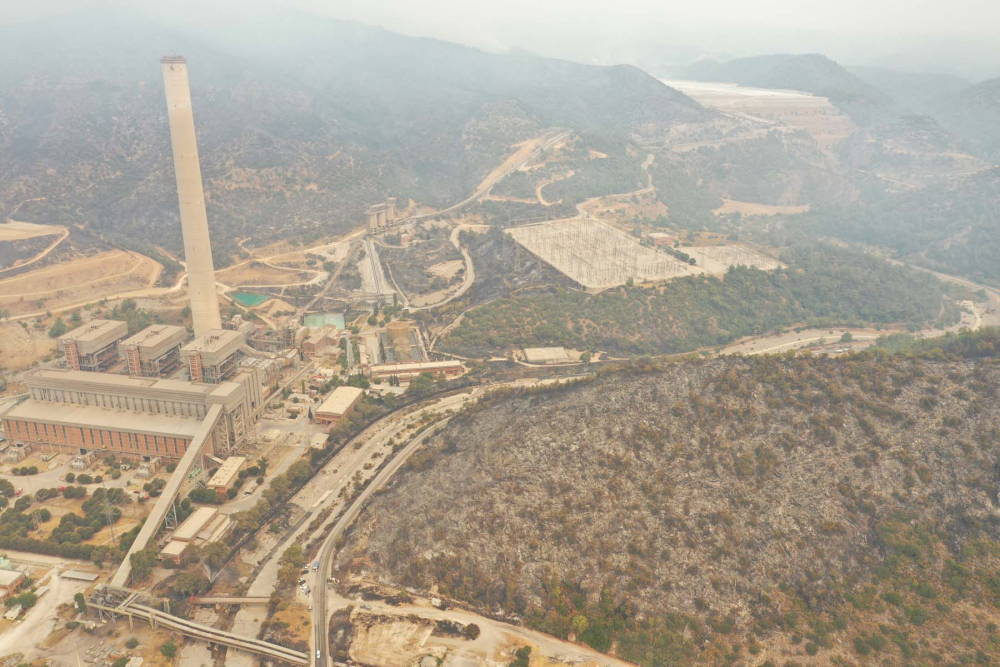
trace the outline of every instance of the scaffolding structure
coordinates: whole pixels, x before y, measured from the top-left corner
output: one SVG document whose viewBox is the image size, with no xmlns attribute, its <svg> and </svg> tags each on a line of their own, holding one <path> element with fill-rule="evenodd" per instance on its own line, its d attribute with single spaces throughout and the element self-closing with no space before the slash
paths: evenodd
<svg viewBox="0 0 1000 667">
<path fill-rule="evenodd" d="M 665 253 L 642 245 L 634 238 L 602 222 L 591 219 L 572 219 L 511 228 L 508 233 L 526 249 L 573 280 L 587 288 L 606 288 L 626 284 L 630 279 L 635 283 L 658 281 L 702 272 Z"/>
</svg>

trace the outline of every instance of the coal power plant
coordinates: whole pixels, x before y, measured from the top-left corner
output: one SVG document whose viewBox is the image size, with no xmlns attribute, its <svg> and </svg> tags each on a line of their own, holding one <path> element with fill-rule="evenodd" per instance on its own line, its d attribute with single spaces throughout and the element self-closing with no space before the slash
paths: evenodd
<svg viewBox="0 0 1000 667">
<path fill-rule="evenodd" d="M 194 332 L 195 336 L 201 336 L 214 329 L 222 329 L 215 279 L 214 269 L 191 100 L 186 58 L 173 55 L 161 58 L 167 106 L 187 272 Z"/>
</svg>

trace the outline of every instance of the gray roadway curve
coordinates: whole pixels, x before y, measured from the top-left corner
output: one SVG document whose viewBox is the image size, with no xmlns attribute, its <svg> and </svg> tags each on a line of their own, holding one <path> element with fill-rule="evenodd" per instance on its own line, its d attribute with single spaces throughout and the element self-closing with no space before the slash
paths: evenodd
<svg viewBox="0 0 1000 667">
<path fill-rule="evenodd" d="M 313 608 L 312 621 L 315 633 L 313 664 L 317 667 L 322 667 L 328 663 L 330 651 L 329 646 L 327 600 L 327 591 L 336 542 L 357 517 L 371 495 L 385 484 L 402 466 L 411 454 L 422 445 L 425 440 L 438 432 L 451 419 L 445 416 L 422 432 L 392 458 L 360 494 L 333 527 L 321 546 L 318 559 L 319 565 L 313 596 Z"/>
</svg>

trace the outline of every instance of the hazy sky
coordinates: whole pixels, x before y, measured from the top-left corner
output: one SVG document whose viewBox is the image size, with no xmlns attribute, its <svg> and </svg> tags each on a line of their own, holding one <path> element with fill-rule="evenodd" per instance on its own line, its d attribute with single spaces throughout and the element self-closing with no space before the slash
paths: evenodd
<svg viewBox="0 0 1000 667">
<path fill-rule="evenodd" d="M 190 16 L 219 18 L 231 12 L 242 16 L 254 8 L 281 6 L 373 24 L 407 34 L 436 37 L 496 51 L 521 48 L 552 56 L 599 63 L 632 62 L 648 68 L 686 62 L 703 55 L 751 55 L 780 52 L 822 52 L 846 64 L 885 64 L 903 67 L 961 71 L 973 76 L 1000 75 L 1000 0 L 684 0 L 394 0 L 131 0 L 128 4 L 174 18 L 190 7 Z M 107 0 L 0 0 L 0 21 L 8 22 L 82 6 L 107 4 Z"/>
</svg>

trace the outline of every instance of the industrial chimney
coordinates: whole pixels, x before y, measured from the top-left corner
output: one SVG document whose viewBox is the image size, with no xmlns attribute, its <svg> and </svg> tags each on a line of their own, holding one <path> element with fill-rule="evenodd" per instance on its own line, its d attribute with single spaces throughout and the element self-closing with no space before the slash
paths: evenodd
<svg viewBox="0 0 1000 667">
<path fill-rule="evenodd" d="M 200 336 L 213 329 L 221 329 L 221 320 L 217 296 L 213 262 L 194 124 L 186 60 L 183 56 L 164 56 L 161 60 L 166 97 L 185 255 L 194 332 L 195 336 Z"/>
</svg>

